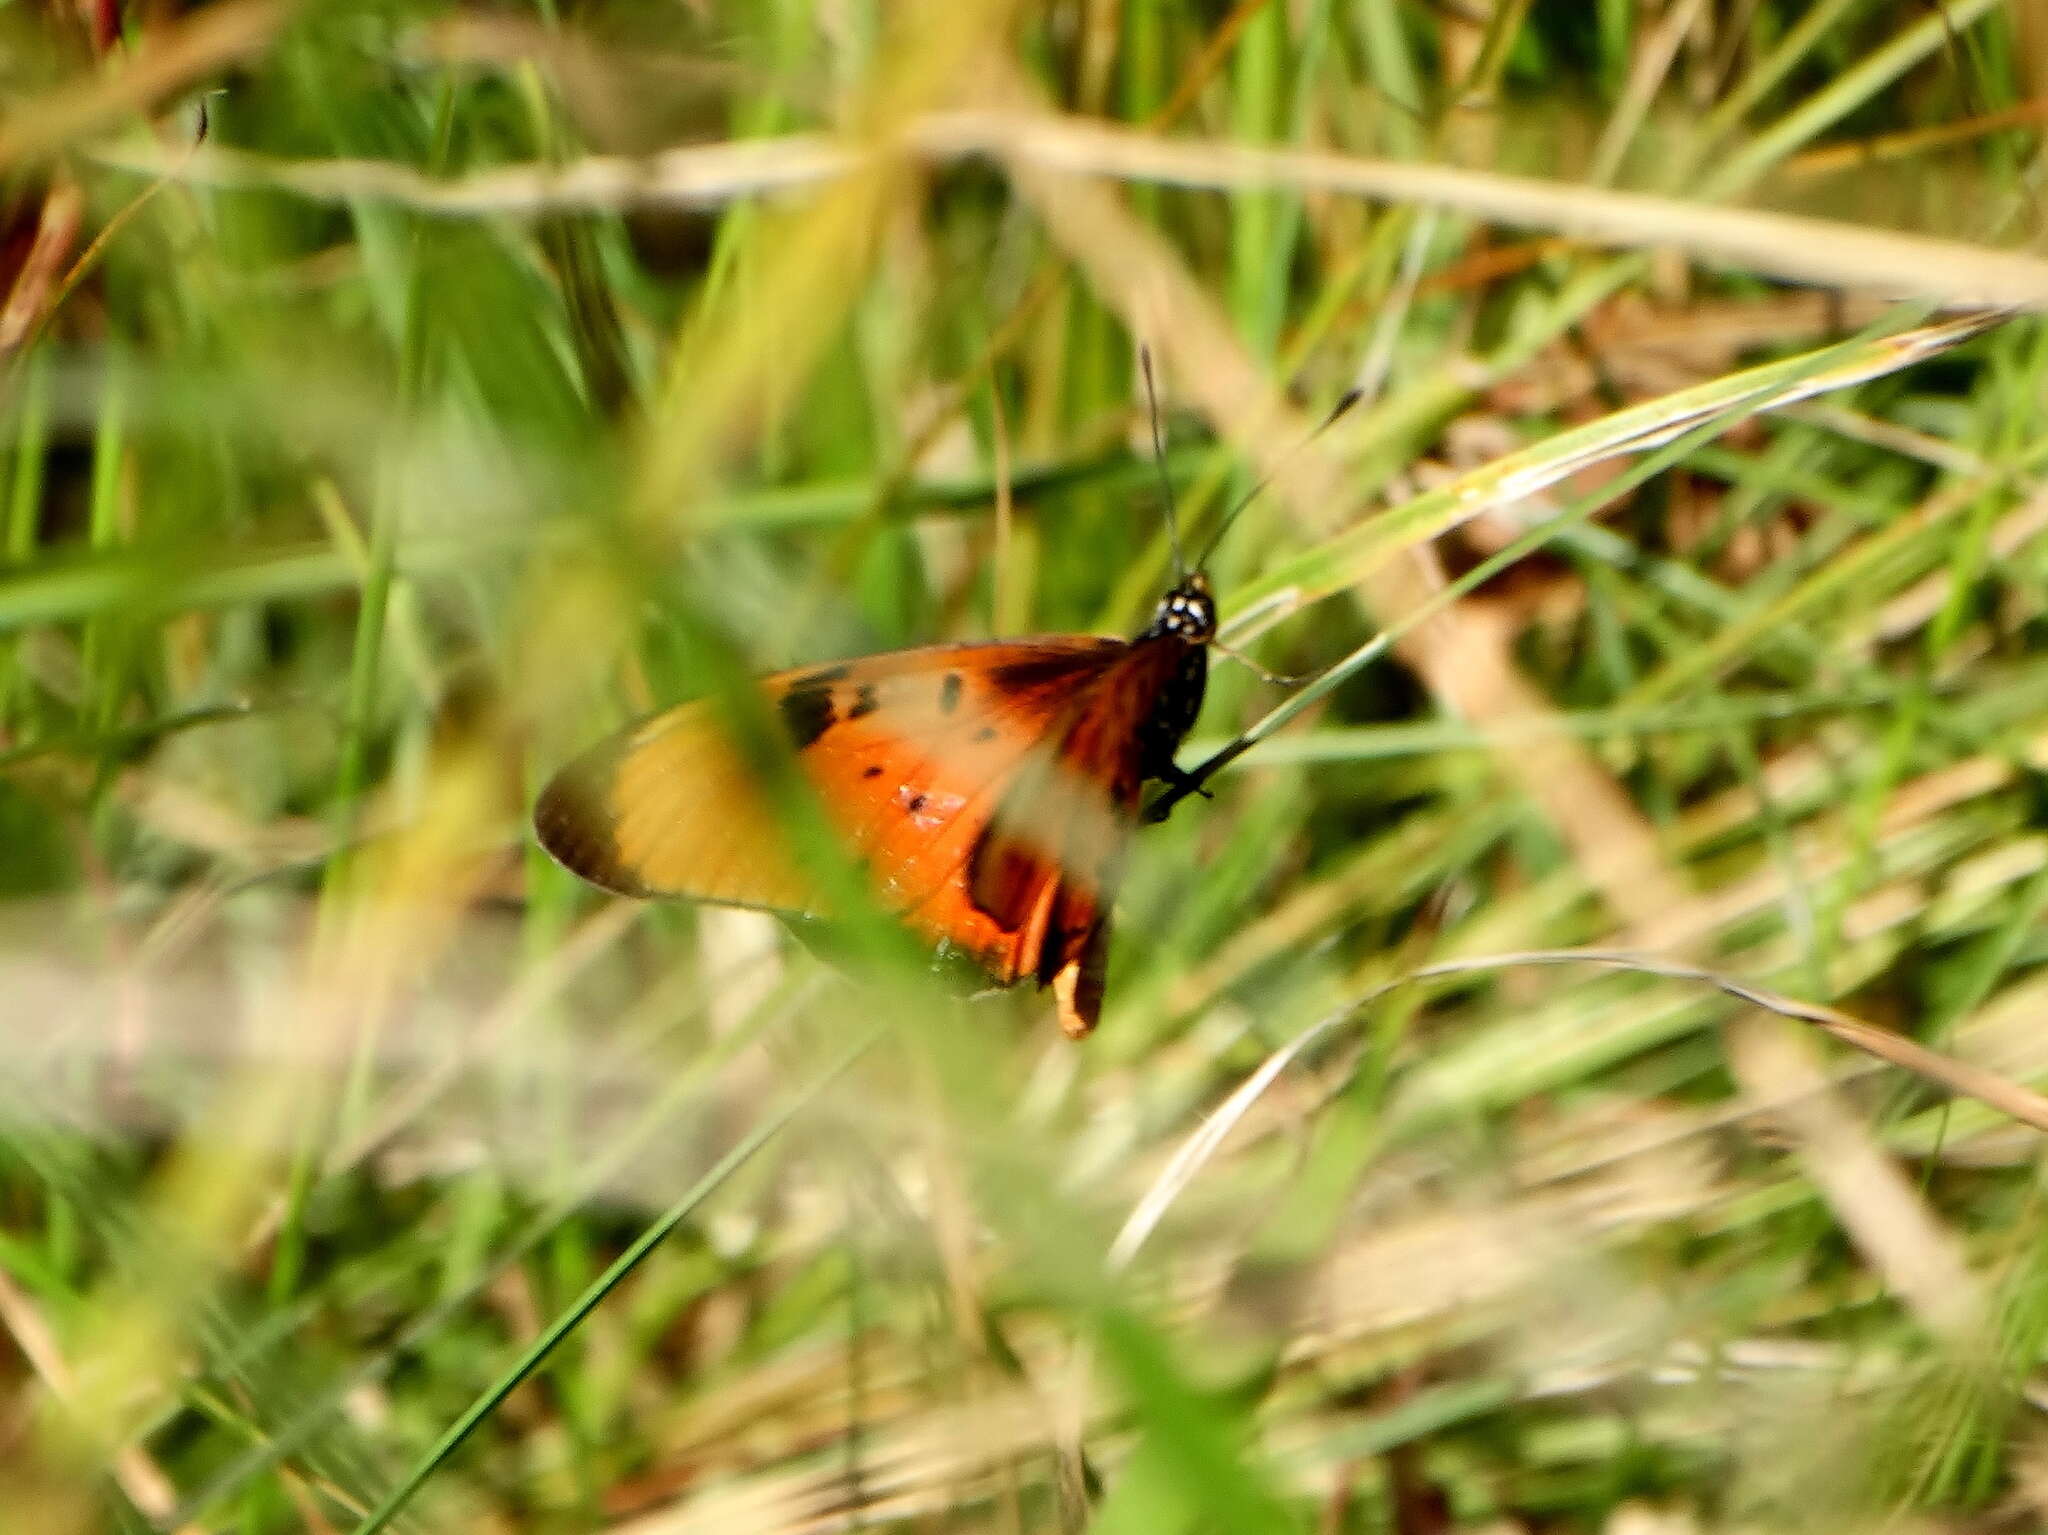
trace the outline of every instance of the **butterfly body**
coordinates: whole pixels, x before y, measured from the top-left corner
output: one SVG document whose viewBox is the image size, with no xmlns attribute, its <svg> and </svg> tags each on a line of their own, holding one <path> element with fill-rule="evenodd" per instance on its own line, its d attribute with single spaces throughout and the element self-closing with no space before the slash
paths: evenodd
<svg viewBox="0 0 2048 1535">
<path fill-rule="evenodd" d="M 1052 988 L 1063 1029 L 1085 1035 L 1099 1016 L 1111 904 L 1147 780 L 1181 781 L 1173 755 L 1200 712 L 1217 613 L 1200 572 L 1187 575 L 1163 598 L 1147 628 L 1129 640 L 1072 635 L 918 648 L 775 674 L 761 683 L 795 755 L 850 854 L 866 868 L 877 901 L 934 945 L 963 952 L 1002 986 L 1027 979 Z M 820 916 L 833 914 L 784 835 L 755 775 L 706 701 L 657 714 L 568 764 L 546 787 L 535 807 L 535 834 L 555 860 L 590 882 L 625 895 L 685 897 Z"/>
</svg>

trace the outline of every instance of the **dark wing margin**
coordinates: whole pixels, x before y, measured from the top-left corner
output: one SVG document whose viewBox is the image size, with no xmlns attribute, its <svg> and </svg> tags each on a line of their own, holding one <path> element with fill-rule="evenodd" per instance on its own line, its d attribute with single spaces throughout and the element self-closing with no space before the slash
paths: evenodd
<svg viewBox="0 0 2048 1535">
<path fill-rule="evenodd" d="M 600 748 L 573 761 L 553 775 L 534 805 L 533 829 L 540 846 L 563 868 L 601 889 L 625 896 L 645 897 L 657 894 L 643 886 L 634 869 L 621 858 L 614 834 L 609 800 L 611 780 L 616 770 L 616 753 Z"/>
</svg>

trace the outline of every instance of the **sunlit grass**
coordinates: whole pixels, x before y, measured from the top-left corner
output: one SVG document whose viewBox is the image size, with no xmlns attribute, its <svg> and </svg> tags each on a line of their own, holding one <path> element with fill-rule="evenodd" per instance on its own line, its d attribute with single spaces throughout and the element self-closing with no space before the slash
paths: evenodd
<svg viewBox="0 0 2048 1535">
<path fill-rule="evenodd" d="M 2044 559 L 2037 83 L 2048 37 L 2002 6 L 1488 6 L 670 7 L 623 1 L 532 10 L 216 4 L 94 40 L 70 7 L 3 6 L 0 385 L 0 1530 L 681 1530 L 1366 1530 L 2023 1527 L 2042 1519 L 2039 1145 L 2025 1088 L 2047 1082 Z M 1274 671 L 1336 674 L 1292 694 L 1220 659 L 1189 766 L 1251 726 L 1258 744 L 1133 847 L 1100 1033 L 1070 1045 L 1039 994 L 955 997 L 881 924 L 814 948 L 763 917 L 601 900 L 531 846 L 525 812 L 545 774 L 627 717 L 794 662 L 1020 630 L 1128 629 L 1170 570 L 1134 361 L 1141 341 L 1162 359 L 1171 474 L 1196 545 L 1247 487 L 1274 478 L 1216 554 L 1229 638 Z M 1933 1079 L 1840 1046 L 1873 1023 L 1964 1067 Z M 1504 961 L 1556 949 L 1635 950 L 1649 969 Z M 1348 387 L 1365 397 L 1325 438 L 1297 446 Z M 1960 307 L 1990 295 L 2022 312 L 1972 325 Z"/>
</svg>

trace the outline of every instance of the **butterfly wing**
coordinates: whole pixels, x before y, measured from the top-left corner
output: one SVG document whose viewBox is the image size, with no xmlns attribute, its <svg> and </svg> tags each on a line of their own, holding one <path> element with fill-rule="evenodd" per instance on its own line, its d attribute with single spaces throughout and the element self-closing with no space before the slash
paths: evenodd
<svg viewBox="0 0 2048 1535">
<path fill-rule="evenodd" d="M 1063 1029 L 1085 1034 L 1099 1015 L 1110 906 L 1141 795 L 1147 725 L 1174 676 L 1198 650 L 1173 640 L 1052 637 L 1027 641 L 925 648 L 777 674 L 762 683 L 803 768 L 851 852 L 867 866 L 879 901 L 927 938 L 968 953 L 1001 985 L 1029 977 L 1053 988 Z M 708 702 L 673 708 L 601 745 L 557 774 L 535 806 L 536 835 L 558 862 L 594 884 L 628 895 L 685 897 L 829 916 L 745 759 L 731 743 Z"/>
<path fill-rule="evenodd" d="M 777 674 L 761 684 L 800 762 L 853 854 L 868 866 L 880 901 L 927 936 L 967 951 L 1004 984 L 1027 972 L 1036 951 L 960 897 L 963 872 L 1007 787 L 1070 717 L 1074 703 L 1129 647 L 1119 640 L 1056 637 L 1022 642 L 924 648 Z M 621 733 L 568 765 L 545 789 L 535 808 L 535 830 L 544 848 L 569 870 L 604 888 L 634 896 L 678 896 L 827 916 L 824 898 L 804 871 L 751 767 L 729 739 L 712 704 L 699 701 L 667 711 Z"/>
</svg>

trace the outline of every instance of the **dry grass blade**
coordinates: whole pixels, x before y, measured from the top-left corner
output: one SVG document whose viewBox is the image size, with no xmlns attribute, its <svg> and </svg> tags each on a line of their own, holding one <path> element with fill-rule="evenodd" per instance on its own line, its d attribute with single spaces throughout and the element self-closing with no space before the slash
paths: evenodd
<svg viewBox="0 0 2048 1535">
<path fill-rule="evenodd" d="M 34 1305 L 4 1269 L 0 1266 L 0 1327 L 4 1327 L 50 1397 L 65 1410 L 71 1409 L 81 1389 L 55 1335 Z M 143 1450 L 131 1444 L 110 1448 L 110 1475 L 139 1513 L 159 1522 L 170 1519 L 177 1505 L 176 1490 L 159 1466 Z M 199 1535 L 196 1525 L 175 1525 L 175 1535 Z"/>
<path fill-rule="evenodd" d="M 1357 1015 L 1354 1007 L 1319 1021 L 1269 1056 L 1216 1110 L 1212 1111 L 1194 1133 L 1184 1141 L 1121 1226 L 1107 1252 L 1106 1265 L 1112 1273 L 1128 1267 L 1179 1196 L 1222 1145 L 1227 1137 L 1280 1074 L 1340 1023 Z"/>
<path fill-rule="evenodd" d="M 708 207 L 822 184 L 851 173 L 869 158 L 855 149 L 816 135 L 804 134 L 673 149 L 645 157 L 586 156 L 559 166 L 506 168 L 441 179 L 396 162 L 356 159 L 291 160 L 215 146 L 184 159 L 144 147 L 103 149 L 95 157 L 106 166 L 222 189 L 265 188 L 320 202 L 377 201 L 449 218 L 507 215 L 530 217 L 654 207 Z"/>
<path fill-rule="evenodd" d="M 2048 1133 L 2048 1097 L 1837 1009 L 1801 1000 L 1683 961 L 1626 951 L 1586 949 L 1520 952 L 1452 961 L 1421 967 L 1358 1004 L 1366 1005 L 1386 991 L 1428 980 L 1522 966 L 1556 966 L 1580 964 L 1631 971 L 1705 985 L 1771 1013 L 1814 1026 L 1858 1050 L 1901 1067 L 1959 1096 L 1975 1099 L 2025 1124 Z"/>
<path fill-rule="evenodd" d="M 1912 1175 L 1878 1144 L 1849 1100 L 1832 1091 L 1811 1039 L 1752 1016 L 1731 1029 L 1726 1049 L 1748 1096 L 1777 1105 L 1767 1112 L 1791 1135 L 1807 1174 L 1822 1191 L 1848 1235 L 1872 1267 L 1931 1332 L 1957 1341 L 1978 1332 L 1982 1321 L 1982 1291 L 1972 1274 L 1961 1238 L 1947 1227 L 1916 1187 Z"/>
<path fill-rule="evenodd" d="M 83 224 L 86 200 L 71 177 L 59 177 L 45 194 L 33 243 L 0 310 L 0 358 L 13 353 L 34 333 L 51 306 L 51 295 L 58 290 L 61 271 Z"/>
<path fill-rule="evenodd" d="M 10 111 L 0 130 L 0 167 L 17 167 L 51 155 L 137 111 L 143 111 L 219 69 L 255 55 L 268 45 L 292 10 L 284 0 L 231 0 L 195 11 L 175 25 L 153 32 L 140 54 L 106 77 L 65 88 Z"/>
<path fill-rule="evenodd" d="M 1620 249 L 1676 249 L 1698 259 L 1785 280 L 1923 299 L 1954 307 L 2048 308 L 2048 262 L 2024 253 L 1804 216 L 1736 208 L 1564 182 L 1307 150 L 1159 136 L 1099 122 L 1028 112 L 931 113 L 906 125 L 904 143 L 937 162 L 981 157 L 1051 172 L 1218 191 L 1284 189 L 1431 206 L 1512 227 L 1546 231 Z M 856 170 L 867 157 L 854 148 L 809 134 L 669 150 L 646 158 L 590 157 L 561 166 L 494 170 L 442 181 L 385 161 L 297 161 L 211 149 L 184 165 L 155 150 L 107 151 L 103 163 L 203 185 L 266 186 L 319 200 L 380 199 L 442 216 L 527 215 L 669 206 L 700 207 L 815 185 Z"/>
</svg>

